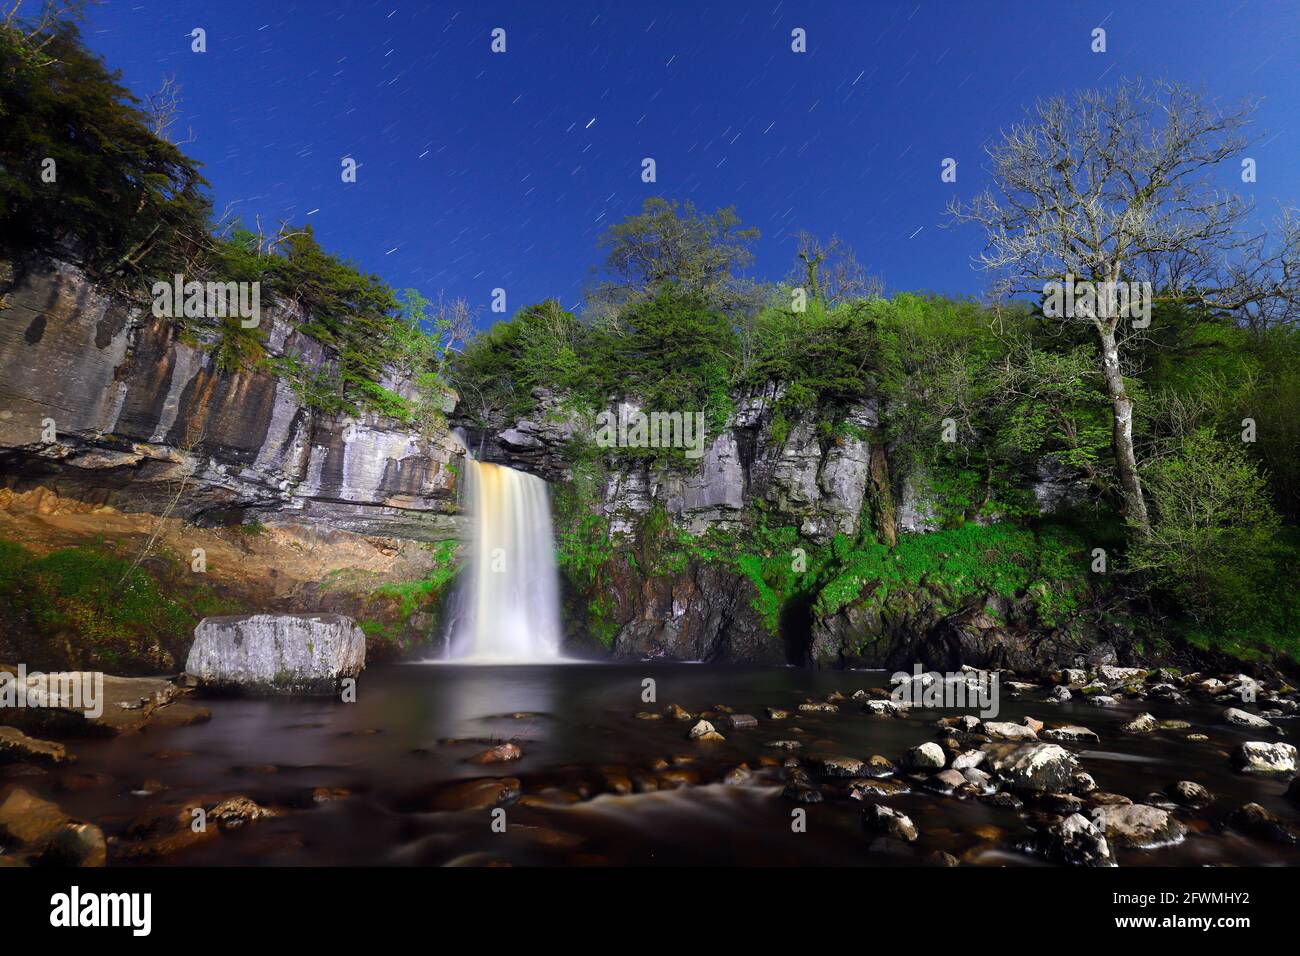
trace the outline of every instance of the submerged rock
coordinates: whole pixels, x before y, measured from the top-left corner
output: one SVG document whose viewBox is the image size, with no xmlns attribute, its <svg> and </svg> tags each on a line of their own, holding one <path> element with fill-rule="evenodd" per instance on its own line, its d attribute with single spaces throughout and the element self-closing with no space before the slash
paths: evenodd
<svg viewBox="0 0 1300 956">
<path fill-rule="evenodd" d="M 60 743 L 32 738 L 14 727 L 0 726 L 0 763 L 13 762 L 25 762 L 53 766 L 61 765 L 75 761 L 75 757 Z"/>
<path fill-rule="evenodd" d="M 515 744 L 507 742 L 480 752 L 468 758 L 468 762 L 478 764 L 491 764 L 508 762 L 521 759 L 523 755 L 521 748 Z"/>
<path fill-rule="evenodd" d="M 205 618 L 198 624 L 185 671 L 196 678 L 202 688 L 256 694 L 334 694 L 344 678 L 356 678 L 365 667 L 365 635 L 351 618 L 336 614 L 262 614 Z"/>
</svg>

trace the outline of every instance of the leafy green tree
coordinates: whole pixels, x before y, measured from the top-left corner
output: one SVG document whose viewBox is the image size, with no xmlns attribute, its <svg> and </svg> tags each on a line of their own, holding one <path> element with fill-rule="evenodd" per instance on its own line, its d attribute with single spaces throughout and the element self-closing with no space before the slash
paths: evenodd
<svg viewBox="0 0 1300 956">
<path fill-rule="evenodd" d="M 206 246 L 209 205 L 197 164 L 151 130 L 148 118 L 114 72 L 83 46 L 74 22 L 49 19 L 40 28 L 28 29 L 16 19 L 0 24 L 0 232 L 21 246 L 55 250 L 71 249 L 97 274 L 125 284 L 187 268 Z"/>
<path fill-rule="evenodd" d="M 1174 595 L 1191 614 L 1202 618 L 1221 615 L 1250 602 L 1250 596 L 1271 582 L 1276 571 L 1274 564 L 1279 518 L 1271 505 L 1266 477 L 1238 444 L 1223 442 L 1205 428 L 1186 437 L 1175 452 L 1150 464 L 1144 477 L 1154 512 L 1151 535 L 1131 548 L 1127 559 L 1134 569 L 1150 572 L 1157 584 Z"/>
</svg>

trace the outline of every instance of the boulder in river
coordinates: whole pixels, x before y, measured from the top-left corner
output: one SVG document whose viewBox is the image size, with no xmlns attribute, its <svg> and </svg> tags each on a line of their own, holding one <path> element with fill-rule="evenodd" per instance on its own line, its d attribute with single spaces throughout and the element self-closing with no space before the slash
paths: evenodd
<svg viewBox="0 0 1300 956">
<path fill-rule="evenodd" d="M 344 679 L 357 677 L 365 667 L 365 635 L 351 618 L 336 614 L 259 614 L 204 618 L 195 629 L 196 638 L 189 655 L 185 670 L 204 688 L 260 695 L 334 694 Z"/>
<path fill-rule="evenodd" d="M 943 750 L 938 744 L 931 742 L 926 742 L 912 748 L 904 755 L 903 764 L 909 769 L 926 771 L 942 769 L 948 760 Z"/>
<path fill-rule="evenodd" d="M 1032 741 L 1037 740 L 1037 734 L 1034 728 L 1030 726 L 1008 722 L 995 722 L 985 721 L 983 725 L 983 732 L 995 739 L 1018 741 Z"/>
<path fill-rule="evenodd" d="M 1105 831 L 1108 838 L 1118 845 L 1140 848 L 1150 848 L 1177 842 L 1186 834 L 1186 827 L 1166 810 L 1145 804 L 1099 806 L 1092 811 L 1092 821 Z"/>
<path fill-rule="evenodd" d="M 1241 744 L 1234 756 L 1234 761 L 1243 772 L 1258 773 L 1296 773 L 1297 748 L 1291 744 L 1253 741 Z"/>
<path fill-rule="evenodd" d="M 1157 729 L 1158 723 L 1154 715 L 1147 713 L 1142 713 L 1131 721 L 1127 722 L 1120 727 L 1121 732 L 1129 734 L 1143 734 L 1152 732 Z"/>
<path fill-rule="evenodd" d="M 882 804 L 874 804 L 863 810 L 862 821 L 864 828 L 879 832 L 908 843 L 913 842 L 918 838 L 917 828 L 907 815 Z"/>
<path fill-rule="evenodd" d="M 1227 824 L 1234 829 L 1260 839 L 1290 845 L 1300 844 L 1300 827 L 1280 818 L 1257 803 L 1249 803 L 1232 812 L 1226 819 Z"/>
<path fill-rule="evenodd" d="M 1035 848 L 1050 861 L 1073 866 L 1096 867 L 1116 866 L 1104 831 L 1081 813 L 1073 813 L 1061 821 L 1040 832 L 1035 839 Z"/>
<path fill-rule="evenodd" d="M 988 756 L 986 763 L 987 768 L 1000 774 L 1007 779 L 1013 789 L 1021 791 L 1051 791 L 1056 792 L 1068 790 L 1078 763 L 1073 755 L 1058 745 L 1049 743 L 1034 743 L 1020 746 L 989 744 L 986 749 Z"/>
<path fill-rule="evenodd" d="M 1228 707 L 1224 710 L 1223 717 L 1226 723 L 1255 729 L 1271 729 L 1275 726 L 1267 719 L 1240 709 Z"/>
<path fill-rule="evenodd" d="M 1204 786 L 1193 781 L 1183 780 L 1171 784 L 1165 788 L 1165 794 L 1176 803 L 1184 807 L 1198 808 L 1206 806 L 1214 800 L 1213 796 Z"/>
<path fill-rule="evenodd" d="M 864 761 L 856 757 L 833 754 L 818 753 L 809 755 L 806 759 L 809 766 L 815 773 L 825 777 L 854 778 L 865 777 L 867 773 L 867 767 Z"/>
</svg>

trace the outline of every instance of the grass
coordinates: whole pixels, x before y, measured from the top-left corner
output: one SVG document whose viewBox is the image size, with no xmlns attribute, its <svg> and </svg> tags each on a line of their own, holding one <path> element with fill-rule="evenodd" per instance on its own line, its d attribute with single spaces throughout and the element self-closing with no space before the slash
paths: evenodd
<svg viewBox="0 0 1300 956">
<path fill-rule="evenodd" d="M 38 558 L 17 542 L 0 539 L 0 616 L 8 625 L 7 650 L 22 655 L 31 666 L 92 668 L 128 672 L 143 672 L 174 669 L 183 665 L 197 622 L 204 616 L 235 611 L 200 575 L 189 574 L 182 563 L 169 558 L 153 557 L 148 566 L 132 567 L 132 557 L 119 554 L 106 544 L 58 549 Z"/>
</svg>

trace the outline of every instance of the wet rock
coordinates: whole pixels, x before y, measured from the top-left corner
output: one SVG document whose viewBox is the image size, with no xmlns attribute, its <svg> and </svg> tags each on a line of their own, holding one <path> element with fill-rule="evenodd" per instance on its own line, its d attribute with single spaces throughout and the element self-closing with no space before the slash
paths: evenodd
<svg viewBox="0 0 1300 956">
<path fill-rule="evenodd" d="M 670 703 L 664 708 L 665 714 L 668 718 L 676 720 L 688 720 L 692 719 L 692 715 L 687 711 L 675 703 Z"/>
<path fill-rule="evenodd" d="M 926 858 L 927 865 L 943 867 L 956 867 L 961 865 L 960 860 L 952 854 L 945 851 L 935 850 L 930 853 Z"/>
<path fill-rule="evenodd" d="M 15 788 L 0 804 L 0 842 L 25 847 L 38 847 L 50 843 L 71 821 L 70 817 L 58 806 L 42 799 L 22 788 Z"/>
<path fill-rule="evenodd" d="M 983 732 L 993 739 L 1012 741 L 1033 741 L 1039 738 L 1033 727 L 1007 722 L 993 722 L 985 721 L 983 725 Z"/>
<path fill-rule="evenodd" d="M 452 811 L 476 809 L 484 809 L 506 803 L 518 797 L 521 791 L 520 781 L 515 778 L 483 778 L 456 782 L 439 789 L 431 801 L 430 806 L 434 811 Z"/>
<path fill-rule="evenodd" d="M 742 763 L 725 774 L 723 778 L 723 784 L 730 786 L 745 786 L 749 785 L 754 781 L 755 775 L 748 765 Z"/>
<path fill-rule="evenodd" d="M 1234 755 L 1234 762 L 1241 771 L 1253 773 L 1296 773 L 1296 746 L 1284 743 L 1255 742 L 1242 743 Z"/>
<path fill-rule="evenodd" d="M 1063 726 L 1042 731 L 1039 736 L 1046 740 L 1058 742 L 1100 744 L 1098 735 L 1089 728 L 1075 725 Z"/>
<path fill-rule="evenodd" d="M 222 801 L 208 811 L 208 819 L 214 821 L 224 830 L 231 830 L 240 828 L 249 823 L 276 815 L 275 811 L 261 806 L 246 796 L 236 796 Z"/>
<path fill-rule="evenodd" d="M 757 718 L 752 715 L 732 713 L 728 715 L 724 718 L 724 723 L 733 729 L 748 729 L 757 727 L 758 723 Z"/>
<path fill-rule="evenodd" d="M 1104 707 L 1108 708 L 1117 706 L 1117 700 L 1112 696 L 1102 694 L 1099 694 L 1088 697 L 1088 703 L 1093 706 L 1100 707 Z"/>
<path fill-rule="evenodd" d="M 57 766 L 74 762 L 76 758 L 60 743 L 33 738 L 14 727 L 0 726 L 0 763 L 22 762 L 50 766 Z"/>
<path fill-rule="evenodd" d="M 468 758 L 467 762 L 481 765 L 503 763 L 521 759 L 523 755 L 522 749 L 514 743 L 507 742 L 480 752 Z"/>
<path fill-rule="evenodd" d="M 662 715 L 657 713 L 643 711 L 635 713 L 634 718 L 638 720 L 658 720 L 662 719 Z"/>
<path fill-rule="evenodd" d="M 800 749 L 802 745 L 801 742 L 794 740 L 775 740 L 764 743 L 764 747 L 789 751 Z"/>
<path fill-rule="evenodd" d="M 802 712 L 815 713 L 838 713 L 838 706 L 834 704 L 823 702 L 806 702 L 798 705 L 798 710 Z"/>
<path fill-rule="evenodd" d="M 1081 794 L 1087 794 L 1097 790 L 1098 786 L 1095 780 L 1089 773 L 1080 771 L 1073 774 L 1071 778 L 1070 791 Z"/>
<path fill-rule="evenodd" d="M 1034 731 L 1035 734 L 1040 734 L 1044 728 L 1044 722 L 1031 716 L 1027 716 L 1022 719 L 1023 725 Z"/>
<path fill-rule="evenodd" d="M 1148 671 L 1140 668 L 1122 667 L 1110 665 L 1104 665 L 1096 669 L 1097 676 L 1111 684 L 1119 684 L 1141 679 L 1146 677 Z"/>
<path fill-rule="evenodd" d="M 1262 840 L 1289 845 L 1300 845 L 1300 827 L 1282 819 L 1257 803 L 1249 803 L 1233 811 L 1224 821 L 1234 829 Z"/>
<path fill-rule="evenodd" d="M 107 862 L 107 846 L 104 834 L 99 827 L 88 823 L 68 823 L 45 848 L 38 858 L 39 864 L 62 867 L 104 867 Z"/>
<path fill-rule="evenodd" d="M 805 760 L 814 773 L 827 777 L 851 778 L 862 777 L 866 775 L 867 769 L 865 762 L 857 757 L 831 754 L 820 753 L 809 755 Z"/>
<path fill-rule="evenodd" d="M 1214 798 L 1207 788 L 1200 784 L 1192 781 L 1183 780 L 1168 785 L 1165 789 L 1165 794 L 1175 803 L 1182 806 L 1193 808 L 1200 808 L 1206 806 L 1212 802 Z"/>
<path fill-rule="evenodd" d="M 945 792 L 950 792 L 967 783 L 967 779 L 961 771 L 949 768 L 934 775 L 929 779 L 928 784 L 933 788 L 940 789 Z"/>
<path fill-rule="evenodd" d="M 1128 806 L 1135 802 L 1128 797 L 1120 794 L 1098 790 L 1093 790 L 1087 794 L 1088 803 L 1092 806 Z"/>
<path fill-rule="evenodd" d="M 1040 832 L 1034 842 L 1035 848 L 1051 862 L 1073 866 L 1094 867 L 1116 866 L 1104 831 L 1081 813 L 1073 813 L 1061 821 Z"/>
<path fill-rule="evenodd" d="M 864 703 L 862 707 L 863 712 L 876 716 L 896 718 L 905 716 L 910 705 L 905 703 L 892 700 L 869 700 Z"/>
<path fill-rule="evenodd" d="M 1151 713 L 1144 713 L 1119 727 L 1121 732 L 1129 734 L 1143 734 L 1153 732 L 1158 726 L 1156 719 Z"/>
<path fill-rule="evenodd" d="M 1159 721 L 1159 729 L 1172 731 L 1189 729 L 1192 725 L 1185 720 L 1171 719 L 1167 719 Z"/>
<path fill-rule="evenodd" d="M 1268 720 L 1251 713 L 1235 708 L 1226 708 L 1222 715 L 1225 722 L 1232 725 L 1246 727 L 1254 729 L 1273 729 L 1274 725 Z"/>
<path fill-rule="evenodd" d="M 1107 838 L 1117 845 L 1138 848 L 1151 848 L 1178 842 L 1186 834 L 1186 827 L 1166 810 L 1145 804 L 1102 806 L 1092 810 L 1092 822 L 1105 831 Z"/>
<path fill-rule="evenodd" d="M 334 694 L 344 679 L 357 678 L 365 667 L 365 635 L 351 618 L 337 614 L 260 614 L 210 617 L 203 619 L 195 629 L 195 639 L 186 664 L 186 673 L 196 678 L 201 688 L 255 694 Z"/>
<path fill-rule="evenodd" d="M 847 794 L 851 799 L 864 800 L 870 797 L 892 797 L 910 792 L 910 787 L 902 781 L 872 778 L 851 780 L 847 786 Z"/>
<path fill-rule="evenodd" d="M 1006 745 L 990 745 L 988 762 L 988 769 L 1000 774 L 1009 782 L 1013 789 L 1024 791 L 1061 791 L 1067 789 L 1077 768 L 1077 763 L 1073 755 L 1057 744 L 1047 743 L 1037 743 L 1013 747 Z"/>
<path fill-rule="evenodd" d="M 979 769 L 974 767 L 969 767 L 960 771 L 966 783 L 976 788 L 982 792 L 988 789 L 991 785 L 991 779 L 990 775 Z"/>
<path fill-rule="evenodd" d="M 880 832 L 890 837 L 909 843 L 914 842 L 918 837 L 917 828 L 908 816 L 885 805 L 874 804 L 864 809 L 862 816 L 863 827 L 869 831 Z"/>
<path fill-rule="evenodd" d="M 877 754 L 869 757 L 867 763 L 867 776 L 875 778 L 880 778 L 894 775 L 897 771 L 896 765 L 890 760 L 882 755 Z"/>
<path fill-rule="evenodd" d="M 721 741 L 725 739 L 721 734 L 717 732 L 713 725 L 707 720 L 700 720 L 692 727 L 688 733 L 688 739 L 694 740 L 698 742 L 710 742 Z"/>
<path fill-rule="evenodd" d="M 1023 809 L 1023 801 L 1010 792 L 998 792 L 992 794 L 984 795 L 979 798 L 981 802 L 1000 809 L 1019 811 Z"/>
<path fill-rule="evenodd" d="M 925 742 L 908 750 L 904 756 L 902 763 L 908 769 L 923 771 L 943 769 L 947 761 L 945 753 L 939 745 L 932 742 Z"/>
<path fill-rule="evenodd" d="M 957 755 L 952 759 L 951 766 L 954 770 L 962 771 L 978 767 L 984 762 L 986 755 L 984 751 L 980 750 L 967 750 Z"/>
<path fill-rule="evenodd" d="M 789 718 L 789 712 L 780 708 L 768 707 L 765 712 L 768 718 L 774 720 L 784 720 Z"/>
<path fill-rule="evenodd" d="M 1058 685 L 1052 689 L 1049 695 L 1051 699 L 1059 703 L 1064 703 L 1070 701 L 1072 697 L 1070 690 L 1065 685 Z"/>
</svg>

